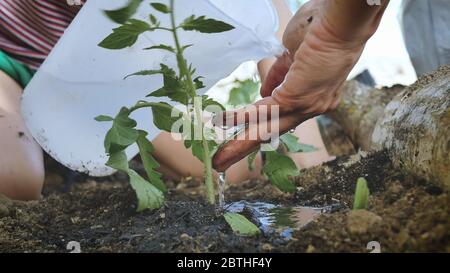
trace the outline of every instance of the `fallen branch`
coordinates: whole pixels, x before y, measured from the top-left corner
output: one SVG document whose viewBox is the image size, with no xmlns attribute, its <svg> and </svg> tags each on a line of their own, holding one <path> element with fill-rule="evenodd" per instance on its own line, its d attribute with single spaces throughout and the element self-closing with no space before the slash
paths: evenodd
<svg viewBox="0 0 450 273">
<path fill-rule="evenodd" d="M 413 85 L 405 88 L 399 87 L 388 89 L 374 89 L 354 81 L 348 82 L 343 88 L 343 99 L 341 105 L 330 116 L 339 123 L 355 145 L 363 150 L 379 150 L 386 149 L 394 165 L 401 169 L 418 176 L 445 188 L 450 190 L 450 158 L 449 154 L 450 144 L 450 66 L 444 66 L 432 74 L 422 77 Z"/>
</svg>

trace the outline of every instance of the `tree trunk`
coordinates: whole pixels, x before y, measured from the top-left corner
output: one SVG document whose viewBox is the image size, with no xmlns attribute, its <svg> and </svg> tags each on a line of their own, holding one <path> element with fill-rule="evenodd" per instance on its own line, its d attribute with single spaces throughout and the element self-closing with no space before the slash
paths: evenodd
<svg viewBox="0 0 450 273">
<path fill-rule="evenodd" d="M 343 101 L 337 110 L 330 114 L 343 128 L 346 133 L 352 140 L 356 146 L 364 150 L 377 150 L 386 149 L 392 161 L 395 166 L 450 190 L 450 74 L 450 66 L 444 66 L 432 74 L 422 77 L 413 85 L 405 88 L 397 87 L 389 89 L 374 89 L 353 81 L 348 82 L 343 88 Z"/>
</svg>

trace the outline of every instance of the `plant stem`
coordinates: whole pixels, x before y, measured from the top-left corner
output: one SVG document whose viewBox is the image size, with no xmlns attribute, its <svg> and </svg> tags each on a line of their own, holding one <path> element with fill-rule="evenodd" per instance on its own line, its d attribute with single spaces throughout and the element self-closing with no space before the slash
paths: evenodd
<svg viewBox="0 0 450 273">
<path fill-rule="evenodd" d="M 201 104 L 193 103 L 195 114 L 196 126 L 196 130 L 200 130 L 202 139 L 203 153 L 203 160 L 205 167 L 205 180 L 208 202 L 213 205 L 215 204 L 215 197 L 213 177 L 212 162 L 212 158 L 210 154 L 210 150 L 206 139 L 204 133 L 204 125 L 202 119 L 203 118 L 202 113 Z M 180 72 L 181 78 L 185 77 L 188 88 L 187 92 L 188 91 L 191 97 L 191 101 L 194 102 L 194 98 L 197 97 L 196 88 L 193 82 L 192 76 L 183 54 L 183 50 L 181 46 L 177 32 L 177 26 L 175 21 L 174 0 L 171 0 L 170 3 L 171 16 L 172 32 L 174 37 L 176 49 L 177 60 Z"/>
</svg>

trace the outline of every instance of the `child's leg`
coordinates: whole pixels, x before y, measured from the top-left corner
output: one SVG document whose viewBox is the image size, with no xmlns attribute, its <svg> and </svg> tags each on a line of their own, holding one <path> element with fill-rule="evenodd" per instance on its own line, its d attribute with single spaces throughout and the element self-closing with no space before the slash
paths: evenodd
<svg viewBox="0 0 450 273">
<path fill-rule="evenodd" d="M 13 199 L 24 200 L 32 200 L 40 198 L 44 180 L 44 173 L 43 154 L 39 145 L 35 142 L 26 128 L 20 112 L 20 98 L 22 93 L 22 89 L 17 83 L 0 70 L 0 194 L 3 194 Z"/>
<path fill-rule="evenodd" d="M 318 124 L 315 118 L 305 122 L 297 127 L 294 134 L 298 137 L 301 143 L 311 145 L 315 147 L 318 151 L 307 153 L 298 153 L 290 154 L 290 156 L 296 163 L 298 167 L 303 169 L 308 168 L 315 166 L 320 165 L 325 162 L 332 160 L 334 158 L 329 155 L 322 138 Z"/>
</svg>

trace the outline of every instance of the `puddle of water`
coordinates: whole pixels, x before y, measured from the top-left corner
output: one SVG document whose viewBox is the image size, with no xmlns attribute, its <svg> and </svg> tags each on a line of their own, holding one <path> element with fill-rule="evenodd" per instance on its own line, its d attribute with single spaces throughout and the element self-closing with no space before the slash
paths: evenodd
<svg viewBox="0 0 450 273">
<path fill-rule="evenodd" d="M 217 181 L 218 185 L 218 204 L 216 210 L 217 216 L 222 215 L 226 212 L 239 213 L 243 214 L 248 217 L 261 229 L 264 234 L 269 235 L 279 234 L 280 235 L 287 240 L 292 239 L 292 233 L 306 226 L 313 221 L 323 213 L 331 213 L 343 207 L 339 204 L 333 205 L 326 207 L 307 207 L 301 206 L 289 207 L 262 202 L 253 202 L 241 201 L 228 204 L 225 203 L 225 191 L 226 181 L 225 172 L 219 173 Z"/>
<path fill-rule="evenodd" d="M 260 202 L 251 202 L 241 201 L 227 205 L 226 210 L 230 212 L 239 213 L 243 213 L 245 216 L 250 217 L 253 222 L 257 224 L 264 234 L 269 235 L 278 234 L 287 239 L 291 239 L 294 231 L 303 228 L 313 221 L 323 213 L 331 213 L 342 207 L 339 205 L 334 205 L 320 208 L 310 207 L 285 207 L 268 203 Z"/>
</svg>

